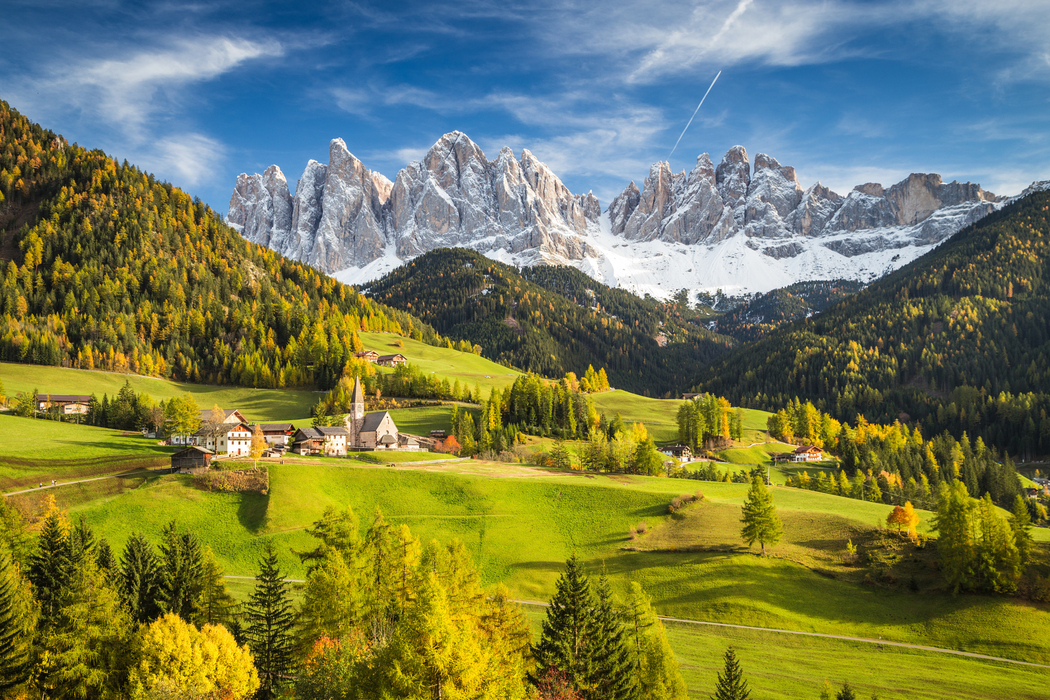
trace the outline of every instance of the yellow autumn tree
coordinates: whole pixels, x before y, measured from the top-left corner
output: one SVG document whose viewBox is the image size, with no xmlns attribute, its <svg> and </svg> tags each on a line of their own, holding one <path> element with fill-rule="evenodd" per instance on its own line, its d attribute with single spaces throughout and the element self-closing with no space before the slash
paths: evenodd
<svg viewBox="0 0 1050 700">
<path fill-rule="evenodd" d="M 920 520 L 919 516 L 915 512 L 909 500 L 904 506 L 896 506 L 887 517 L 887 525 L 896 525 L 898 529 L 898 533 L 902 532 L 902 528 L 906 528 L 910 539 L 916 536 L 916 527 Z"/>
<path fill-rule="evenodd" d="M 241 700 L 252 695 L 259 688 L 259 680 L 248 646 L 238 647 L 233 637 L 225 627 L 220 625 L 204 625 L 200 630 L 173 614 L 168 614 L 142 629 L 138 637 L 135 652 L 136 660 L 130 672 L 129 683 L 132 698 L 147 698 L 159 692 L 182 698 L 222 697 L 231 700 Z"/>
</svg>

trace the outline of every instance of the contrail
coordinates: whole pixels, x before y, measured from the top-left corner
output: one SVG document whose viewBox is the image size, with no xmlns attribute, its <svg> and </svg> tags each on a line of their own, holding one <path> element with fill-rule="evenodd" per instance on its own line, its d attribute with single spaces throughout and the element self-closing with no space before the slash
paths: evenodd
<svg viewBox="0 0 1050 700">
<path fill-rule="evenodd" d="M 719 70 L 714 79 L 689 120 L 686 125 L 669 155 L 668 158 L 672 155 L 679 144 L 682 138 L 692 122 L 707 96 L 710 92 L 721 73 Z"/>
</svg>

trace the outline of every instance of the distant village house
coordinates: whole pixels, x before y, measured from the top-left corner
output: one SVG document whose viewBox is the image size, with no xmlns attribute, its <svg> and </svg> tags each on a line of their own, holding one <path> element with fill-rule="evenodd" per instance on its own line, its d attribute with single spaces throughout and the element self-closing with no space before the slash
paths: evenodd
<svg viewBox="0 0 1050 700">
<path fill-rule="evenodd" d="M 171 464 L 172 470 L 181 473 L 191 473 L 209 468 L 213 453 L 208 449 L 198 446 L 190 446 L 171 455 Z"/>
<path fill-rule="evenodd" d="M 45 412 L 53 408 L 57 408 L 62 415 L 86 415 L 89 410 L 89 406 L 91 397 L 87 395 L 41 394 L 36 394 L 37 411 Z"/>
<path fill-rule="evenodd" d="M 370 350 L 367 350 L 355 353 L 355 358 L 362 359 L 370 363 L 375 363 L 379 360 L 379 355 L 376 351 Z"/>
<path fill-rule="evenodd" d="M 397 354 L 379 356 L 376 361 L 376 363 L 382 366 L 392 367 L 407 364 L 407 358 L 399 353 Z"/>
</svg>

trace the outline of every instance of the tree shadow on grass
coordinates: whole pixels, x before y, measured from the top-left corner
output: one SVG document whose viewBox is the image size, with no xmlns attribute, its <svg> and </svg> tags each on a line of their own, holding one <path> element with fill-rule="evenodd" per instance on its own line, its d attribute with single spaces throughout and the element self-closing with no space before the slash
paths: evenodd
<svg viewBox="0 0 1050 700">
<path fill-rule="evenodd" d="M 242 492 L 240 496 L 240 502 L 238 508 L 238 519 L 242 527 L 254 534 L 258 534 L 265 524 L 269 502 L 269 493 L 264 494 L 257 492 Z"/>
</svg>

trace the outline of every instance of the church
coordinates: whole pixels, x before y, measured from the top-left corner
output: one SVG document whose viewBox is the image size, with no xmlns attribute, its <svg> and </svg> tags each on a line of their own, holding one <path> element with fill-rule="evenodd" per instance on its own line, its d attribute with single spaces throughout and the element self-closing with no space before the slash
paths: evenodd
<svg viewBox="0 0 1050 700">
<path fill-rule="evenodd" d="M 347 446 L 372 450 L 395 450 L 399 448 L 399 435 L 397 427 L 388 411 L 365 413 L 365 401 L 359 376 L 355 381 L 350 412 L 346 415 L 345 424 L 348 433 Z"/>
</svg>

